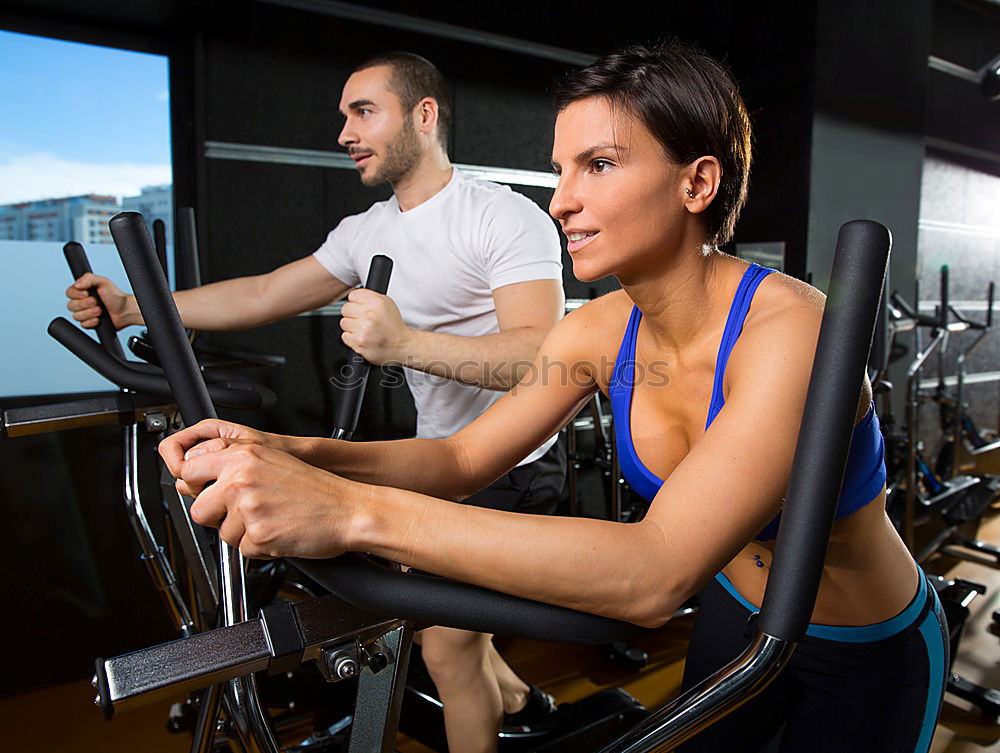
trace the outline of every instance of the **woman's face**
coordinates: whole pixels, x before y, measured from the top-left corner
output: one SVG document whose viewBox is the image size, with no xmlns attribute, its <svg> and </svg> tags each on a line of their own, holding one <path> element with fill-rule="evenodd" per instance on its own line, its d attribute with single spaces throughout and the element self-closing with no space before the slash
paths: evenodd
<svg viewBox="0 0 1000 753">
<path fill-rule="evenodd" d="M 644 125 L 629 113 L 614 111 L 606 98 L 593 97 L 570 104 L 557 117 L 553 150 L 553 166 L 560 179 L 548 209 L 569 239 L 568 247 L 577 279 L 591 281 L 613 274 L 624 283 L 639 281 L 663 262 L 668 250 L 683 239 L 686 221 L 692 216 L 684 209 L 685 169 L 668 161 L 661 146 Z"/>
</svg>

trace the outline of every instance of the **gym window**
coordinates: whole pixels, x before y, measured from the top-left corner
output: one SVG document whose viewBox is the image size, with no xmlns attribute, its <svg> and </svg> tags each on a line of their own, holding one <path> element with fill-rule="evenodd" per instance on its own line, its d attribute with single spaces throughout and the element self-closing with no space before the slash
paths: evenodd
<svg viewBox="0 0 1000 753">
<path fill-rule="evenodd" d="M 61 248 L 70 240 L 83 244 L 95 273 L 109 277 L 128 291 L 127 279 L 106 230 L 106 218 L 135 204 L 164 206 L 168 245 L 172 244 L 172 185 L 169 104 L 168 57 L 0 30 L 0 70 L 4 70 L 4 103 L 0 107 L 0 223 L 4 228 L 0 250 L 8 290 L 0 305 L 0 315 L 7 324 L 0 329 L 0 348 L 17 367 L 0 370 L 0 397 L 91 392 L 115 389 L 47 335 L 46 326 L 56 315 L 71 318 L 63 291 L 73 282 Z M 28 215 L 51 217 L 43 226 Z"/>
</svg>

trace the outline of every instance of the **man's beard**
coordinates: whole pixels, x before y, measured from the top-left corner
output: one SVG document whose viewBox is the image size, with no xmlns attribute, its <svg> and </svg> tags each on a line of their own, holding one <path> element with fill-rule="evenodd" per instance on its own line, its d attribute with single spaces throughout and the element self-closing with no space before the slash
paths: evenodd
<svg viewBox="0 0 1000 753">
<path fill-rule="evenodd" d="M 419 143 L 415 129 L 411 120 L 406 118 L 400 131 L 396 137 L 386 145 L 382 162 L 370 176 L 362 175 L 361 179 L 363 184 L 370 187 L 379 185 L 386 182 L 395 183 L 413 170 L 418 163 L 421 155 Z"/>
</svg>

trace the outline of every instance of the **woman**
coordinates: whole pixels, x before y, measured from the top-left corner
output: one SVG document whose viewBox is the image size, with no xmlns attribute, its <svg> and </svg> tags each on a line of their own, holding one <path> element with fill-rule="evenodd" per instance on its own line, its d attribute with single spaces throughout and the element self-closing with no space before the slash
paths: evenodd
<svg viewBox="0 0 1000 753">
<path fill-rule="evenodd" d="M 167 440 L 160 449 L 183 492 L 199 495 L 191 514 L 252 557 L 330 557 L 348 550 L 369 551 L 410 566 L 518 595 L 651 626 L 662 625 L 690 595 L 705 588 L 684 677 L 690 687 L 743 650 L 768 577 L 775 527 L 790 472 L 824 301 L 822 295 L 806 284 L 721 253 L 745 201 L 751 139 L 747 114 L 732 79 L 717 63 L 693 48 L 675 42 L 654 50 L 631 46 L 571 75 L 560 89 L 552 162 L 560 178 L 549 209 L 564 229 L 576 276 L 586 282 L 614 274 L 623 288 L 570 313 L 548 336 L 529 376 L 474 423 L 449 439 L 361 443 L 270 435 L 218 421 L 204 422 Z M 859 378 L 859 402 L 852 451 L 811 627 L 782 676 L 766 692 L 689 743 L 684 750 L 757 751 L 783 726 L 782 751 L 927 751 L 941 699 L 946 669 L 942 624 L 934 595 L 885 515 L 883 446 L 868 384 Z M 632 486 L 652 500 L 646 517 L 638 524 L 518 515 L 454 504 L 496 478 L 567 421 L 598 388 L 612 399 L 623 471 Z"/>
</svg>

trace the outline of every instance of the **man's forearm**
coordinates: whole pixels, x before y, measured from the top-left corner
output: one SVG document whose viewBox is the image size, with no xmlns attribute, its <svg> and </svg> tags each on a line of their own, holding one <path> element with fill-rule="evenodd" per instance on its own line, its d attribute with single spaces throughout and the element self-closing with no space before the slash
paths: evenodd
<svg viewBox="0 0 1000 753">
<path fill-rule="evenodd" d="M 472 337 L 416 330 L 412 329 L 403 366 L 470 385 L 498 391 L 506 391 L 512 388 L 530 368 L 546 333 L 532 327 L 511 328 L 495 334 Z"/>
<path fill-rule="evenodd" d="M 264 304 L 266 300 L 262 295 L 262 275 L 236 278 L 209 284 L 194 289 L 175 292 L 174 298 L 183 322 L 186 328 L 209 331 L 225 331 L 249 329 L 283 317 L 277 312 L 270 312 Z"/>
<path fill-rule="evenodd" d="M 260 302 L 260 279 L 256 277 L 242 277 L 204 285 L 197 288 L 173 292 L 173 297 L 184 326 L 189 329 L 208 331 L 223 331 L 248 329 L 282 317 L 269 315 Z M 128 296 L 124 316 L 127 325 L 146 325 L 133 294 Z"/>
</svg>

